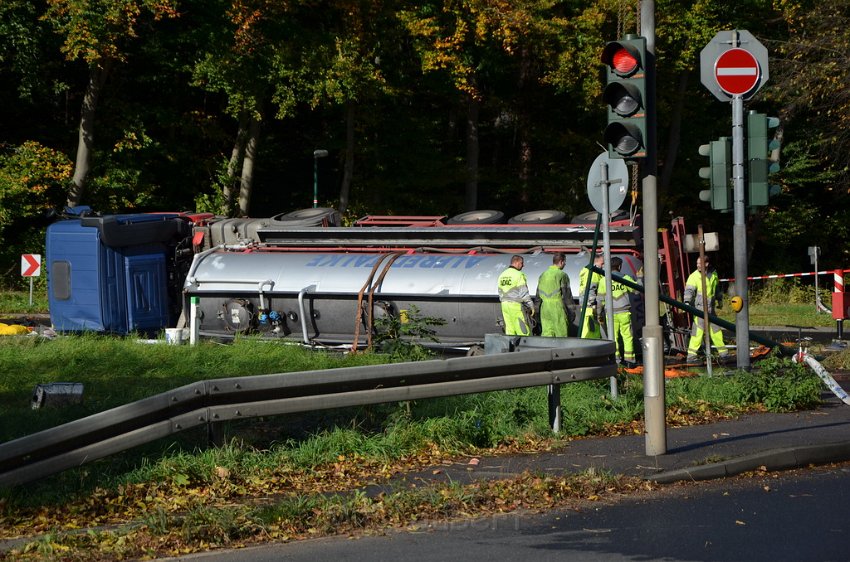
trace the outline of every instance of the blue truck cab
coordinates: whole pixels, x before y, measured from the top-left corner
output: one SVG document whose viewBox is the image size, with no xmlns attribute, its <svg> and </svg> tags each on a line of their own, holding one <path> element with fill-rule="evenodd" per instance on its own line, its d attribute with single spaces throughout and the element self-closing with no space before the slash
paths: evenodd
<svg viewBox="0 0 850 562">
<path fill-rule="evenodd" d="M 46 266 L 48 278 L 48 297 L 52 324 L 55 330 L 65 332 L 97 331 L 124 335 L 131 333 L 153 333 L 176 322 L 179 300 L 169 279 L 175 278 L 175 250 L 191 236 L 191 225 L 176 213 L 86 216 L 59 221 L 48 226 L 46 238 Z"/>
</svg>

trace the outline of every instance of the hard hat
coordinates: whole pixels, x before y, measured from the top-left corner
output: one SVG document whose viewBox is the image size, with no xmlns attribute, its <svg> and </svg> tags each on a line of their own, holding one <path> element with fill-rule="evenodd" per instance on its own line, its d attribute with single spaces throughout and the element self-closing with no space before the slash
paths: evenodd
<svg viewBox="0 0 850 562">
<path fill-rule="evenodd" d="M 733 296 L 731 299 L 731 307 L 733 311 L 737 313 L 741 311 L 743 307 L 743 299 L 739 296 Z"/>
</svg>

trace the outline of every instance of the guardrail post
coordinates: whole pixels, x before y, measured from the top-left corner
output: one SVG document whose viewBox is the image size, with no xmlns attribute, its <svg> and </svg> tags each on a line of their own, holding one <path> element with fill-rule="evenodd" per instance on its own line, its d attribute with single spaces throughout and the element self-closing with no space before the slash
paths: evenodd
<svg viewBox="0 0 850 562">
<path fill-rule="evenodd" d="M 224 430 L 222 422 L 215 422 L 208 419 L 207 428 L 207 436 L 208 444 L 213 447 L 221 447 L 224 443 Z"/>
<path fill-rule="evenodd" d="M 485 334 L 485 345 L 484 349 L 485 355 L 519 352 L 524 350 L 543 349 L 557 349 L 568 348 L 576 342 L 576 338 L 547 337 L 539 336 L 511 336 L 500 334 Z M 561 390 L 561 384 L 552 384 L 547 386 L 548 417 L 549 426 L 554 433 L 560 433 L 562 421 Z M 611 397 L 615 401 L 618 397 L 618 384 L 616 376 L 609 376 Z"/>
<path fill-rule="evenodd" d="M 561 428 L 561 385 L 548 385 L 548 399 L 549 421 L 550 427 L 554 433 L 559 433 Z"/>
</svg>

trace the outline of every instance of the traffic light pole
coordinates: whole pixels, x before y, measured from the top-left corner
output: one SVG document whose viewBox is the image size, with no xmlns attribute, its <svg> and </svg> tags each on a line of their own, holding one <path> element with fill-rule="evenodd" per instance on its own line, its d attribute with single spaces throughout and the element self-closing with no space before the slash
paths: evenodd
<svg viewBox="0 0 850 562">
<path fill-rule="evenodd" d="M 643 210 L 645 297 L 646 320 L 642 333 L 643 338 L 645 451 L 647 456 L 666 454 L 666 417 L 664 375 L 663 334 L 658 312 L 660 307 L 659 284 L 658 242 L 657 238 L 658 224 L 656 142 L 656 96 L 655 23 L 655 0 L 646 0 L 640 3 L 641 33 L 646 39 L 648 56 L 647 83 L 648 89 L 647 154 L 642 167 L 642 198 Z"/>
<path fill-rule="evenodd" d="M 733 163 L 733 199 L 734 209 L 733 244 L 736 293 L 743 301 L 743 308 L 736 316 L 737 368 L 746 370 L 750 369 L 748 303 L 747 278 L 748 273 L 747 260 L 746 212 L 745 195 L 746 188 L 744 174 L 744 121 L 743 98 L 740 94 L 732 97 L 732 124 L 733 130 L 732 141 Z M 738 47 L 738 33 L 733 30 L 732 39 L 732 47 Z"/>
<path fill-rule="evenodd" d="M 736 293 L 744 302 L 742 309 L 736 316 L 737 368 L 748 370 L 750 366 L 749 343 L 748 296 L 747 277 L 748 273 L 747 260 L 747 246 L 744 165 L 743 98 L 735 95 L 732 101 L 733 143 L 734 215 L 733 238 Z"/>
</svg>

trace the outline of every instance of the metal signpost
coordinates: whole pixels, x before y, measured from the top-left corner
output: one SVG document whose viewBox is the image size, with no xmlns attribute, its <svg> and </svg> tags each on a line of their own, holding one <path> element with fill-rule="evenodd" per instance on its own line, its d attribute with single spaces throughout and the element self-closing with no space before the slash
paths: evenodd
<svg viewBox="0 0 850 562">
<path fill-rule="evenodd" d="M 22 254 L 21 259 L 21 276 L 30 278 L 29 305 L 33 306 L 33 278 L 40 276 L 41 270 L 41 255 L 37 254 Z"/>
<path fill-rule="evenodd" d="M 618 210 L 626 198 L 629 175 L 627 165 L 623 159 L 610 158 L 607 152 L 600 154 L 594 161 L 588 174 L 587 187 L 589 199 L 595 210 L 602 216 L 603 250 L 605 272 L 606 294 L 605 308 L 607 312 L 606 317 L 607 326 L 606 333 L 609 339 L 613 341 L 613 306 L 612 283 L 610 259 L 610 219 L 612 210 Z M 610 388 L 612 398 L 616 398 L 618 394 L 616 377 L 610 377 Z M 612 174 L 615 178 L 609 179 Z"/>
<path fill-rule="evenodd" d="M 820 302 L 818 276 L 818 256 L 820 252 L 820 248 L 817 246 L 808 247 L 808 253 L 810 260 L 814 267 L 815 295 L 815 304 L 816 314 L 820 314 Z"/>
<path fill-rule="evenodd" d="M 746 30 L 719 31 L 712 40 L 700 53 L 701 81 L 719 100 L 732 103 L 732 162 L 734 225 L 733 229 L 734 263 L 736 292 L 743 302 L 743 308 L 736 316 L 737 368 L 750 369 L 749 344 L 749 326 L 747 285 L 745 192 L 744 175 L 744 124 L 743 101 L 753 96 L 769 79 L 767 49 Z"/>
</svg>

